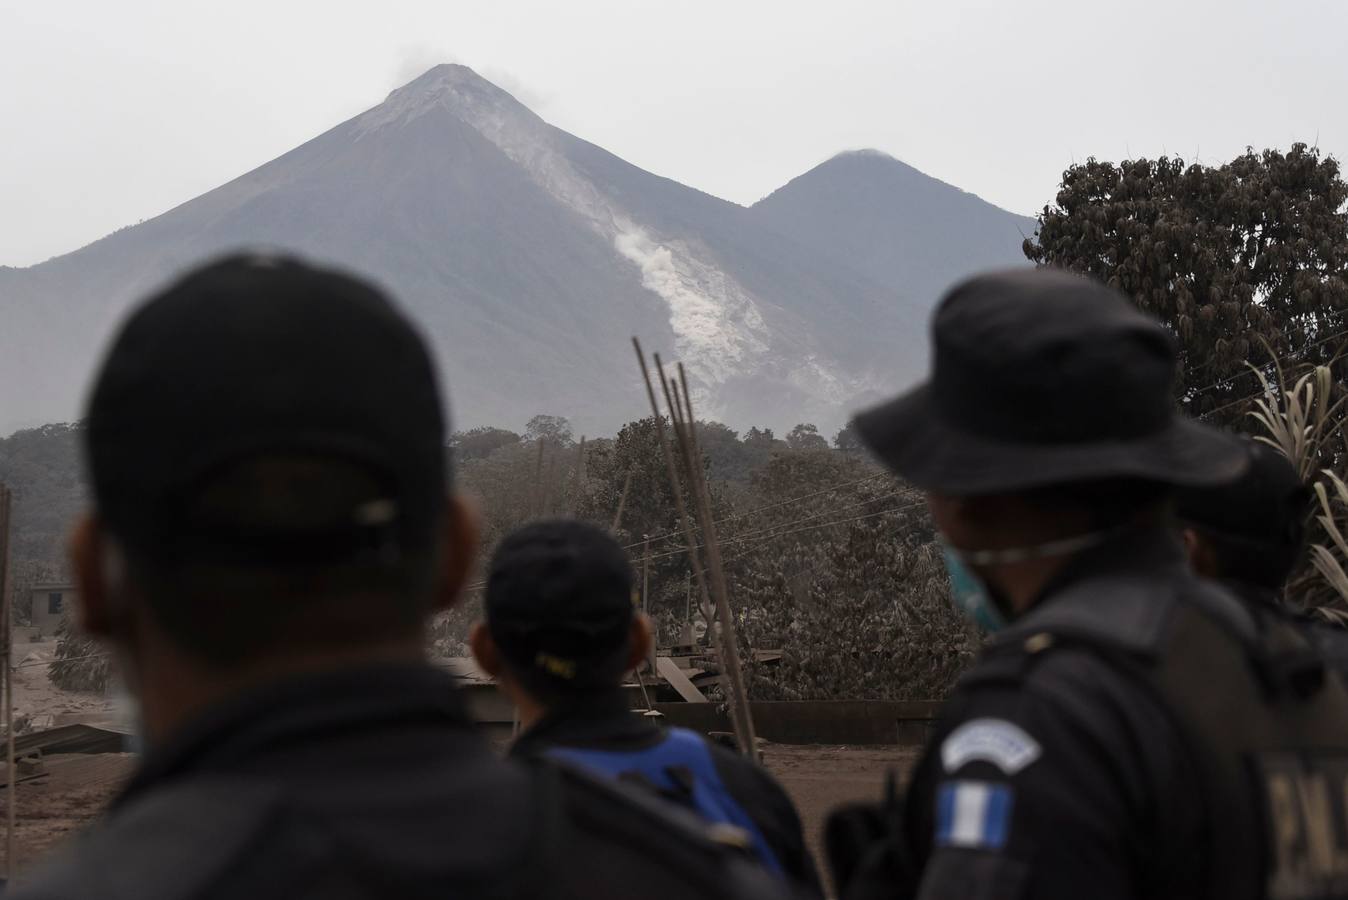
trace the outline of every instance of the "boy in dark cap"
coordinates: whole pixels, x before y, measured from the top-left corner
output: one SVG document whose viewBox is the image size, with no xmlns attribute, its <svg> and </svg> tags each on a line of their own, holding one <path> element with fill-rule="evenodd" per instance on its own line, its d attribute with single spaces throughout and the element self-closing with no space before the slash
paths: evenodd
<svg viewBox="0 0 1348 900">
<path fill-rule="evenodd" d="M 1348 896 L 1348 838 L 1335 823 L 1347 822 L 1348 693 L 1287 618 L 1261 623 L 1253 610 L 1190 569 L 1169 509 L 1175 488 L 1231 482 L 1245 470 L 1249 457 L 1237 440 L 1177 416 L 1171 399 L 1177 352 L 1169 334 L 1108 287 L 1063 272 L 1026 269 L 980 276 L 954 287 L 934 314 L 932 376 L 915 390 L 856 419 L 861 436 L 883 462 L 924 490 L 945 548 L 954 598 L 991 633 L 981 658 L 957 685 L 900 809 L 852 809 L 832 818 L 827 840 L 847 897 L 917 897 L 926 900 L 1101 898 L 1336 898 Z"/>
<path fill-rule="evenodd" d="M 137 309 L 117 336 L 94 383 L 84 436 L 95 506 L 71 538 L 83 627 L 109 644 L 138 703 L 146 753 L 133 779 L 95 828 L 13 893 L 17 897 L 457 898 L 771 896 L 758 873 L 700 833 L 671 824 L 654 840 L 648 823 L 659 814 L 597 782 L 500 761 L 478 736 L 449 676 L 429 666 L 423 652 L 427 617 L 454 603 L 475 551 L 476 521 L 450 486 L 442 401 L 423 340 L 378 290 L 358 279 L 284 258 L 238 256 L 195 270 Z"/>
<path fill-rule="evenodd" d="M 532 523 L 507 536 L 496 551 L 489 572 L 485 602 L 486 621 L 475 626 L 470 640 L 475 657 L 515 702 L 524 731 L 511 748 L 513 757 L 544 757 L 648 789 L 719 826 L 734 826 L 763 866 L 817 893 L 818 881 L 794 807 L 782 788 L 761 767 L 685 728 L 663 728 L 630 709 L 620 688 L 624 677 L 651 654 L 651 622 L 633 606 L 634 575 L 625 552 L 605 531 L 571 519 Z"/>
</svg>

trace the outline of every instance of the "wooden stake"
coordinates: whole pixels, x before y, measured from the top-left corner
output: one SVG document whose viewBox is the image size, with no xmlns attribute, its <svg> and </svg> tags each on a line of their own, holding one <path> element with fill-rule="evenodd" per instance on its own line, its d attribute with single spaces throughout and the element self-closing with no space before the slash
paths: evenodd
<svg viewBox="0 0 1348 900">
<path fill-rule="evenodd" d="M 714 600 L 720 625 L 717 636 L 722 665 L 728 682 L 732 720 L 736 725 L 736 735 L 743 754 L 757 761 L 756 737 L 739 658 L 735 624 L 729 601 L 722 562 L 711 510 L 710 495 L 701 464 L 702 459 L 696 433 L 695 422 L 685 374 L 682 364 L 678 364 L 679 384 L 666 380 L 662 365 L 656 357 L 657 374 L 666 382 L 671 410 L 676 421 L 675 430 L 684 434 L 685 463 L 690 483 L 689 488 L 702 533 Z"/>
<path fill-rule="evenodd" d="M 647 533 L 643 538 L 644 547 L 642 571 L 641 612 L 649 617 L 649 578 L 650 556 L 650 539 Z M 658 678 L 655 660 L 655 649 L 653 640 L 647 662 L 649 672 L 653 678 Z M 638 672 L 639 681 L 648 710 L 653 710 L 653 705 L 649 694 L 646 690 L 642 674 Z"/>
<path fill-rule="evenodd" d="M 633 477 L 633 471 L 629 468 L 624 484 L 619 501 L 610 530 L 615 533 L 618 531 Z"/>
<path fill-rule="evenodd" d="M 10 534 L 11 494 L 6 485 L 0 484 L 0 600 L 3 604 L 4 646 L 4 712 L 6 727 L 7 795 L 6 856 L 5 860 L 6 886 L 12 890 L 16 870 L 15 861 L 16 807 L 16 777 L 12 682 L 15 669 L 12 660 L 12 613 L 13 599 L 10 595 Z"/>
<path fill-rule="evenodd" d="M 542 473 L 544 457 L 544 441 L 540 438 L 538 442 L 538 453 L 529 503 L 527 518 L 536 518 L 541 516 L 542 501 L 541 492 Z"/>
<path fill-rule="evenodd" d="M 661 415 L 644 354 L 638 339 L 633 336 L 633 343 L 639 362 L 664 456 L 677 513 L 684 536 L 691 568 L 705 609 L 710 609 L 710 595 L 703 570 L 697 554 L 697 547 L 691 520 L 684 502 L 677 466 L 672 448 L 664 427 L 664 419 Z"/>
<path fill-rule="evenodd" d="M 649 582 L 651 555 L 650 550 L 650 535 L 643 535 L 644 547 L 642 573 L 642 611 L 646 616 L 650 617 L 649 590 Z M 652 640 L 649 652 L 648 661 L 649 670 L 653 674 L 657 671 L 656 664 L 656 651 L 655 640 Z"/>
<path fill-rule="evenodd" d="M 573 516 L 577 508 L 584 483 L 584 470 L 586 438 L 583 434 L 579 444 L 571 494 L 569 499 L 568 510 Z"/>
</svg>

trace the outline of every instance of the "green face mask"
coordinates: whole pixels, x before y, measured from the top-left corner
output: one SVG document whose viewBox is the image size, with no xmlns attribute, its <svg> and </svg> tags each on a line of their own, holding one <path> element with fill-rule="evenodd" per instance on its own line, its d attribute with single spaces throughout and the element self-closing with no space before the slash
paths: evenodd
<svg viewBox="0 0 1348 900">
<path fill-rule="evenodd" d="M 1001 565 L 1075 553 L 1104 542 L 1117 532 L 1117 528 L 1052 541 L 1026 547 L 978 551 L 963 550 L 955 547 L 942 536 L 938 536 L 944 564 L 950 579 L 952 603 L 986 633 L 994 633 L 1006 627 L 1008 618 L 996 601 L 986 581 L 974 570 L 973 566 Z"/>
<path fill-rule="evenodd" d="M 979 626 L 985 633 L 994 633 L 1005 627 L 1006 620 L 992 599 L 986 584 L 965 562 L 960 553 L 942 539 L 940 543 L 944 564 L 950 580 L 952 602 L 965 616 Z"/>
</svg>

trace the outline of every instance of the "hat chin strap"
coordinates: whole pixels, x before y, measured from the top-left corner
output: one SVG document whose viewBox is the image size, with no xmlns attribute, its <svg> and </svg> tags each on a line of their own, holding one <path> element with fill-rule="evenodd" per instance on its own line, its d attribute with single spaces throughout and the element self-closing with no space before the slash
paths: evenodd
<svg viewBox="0 0 1348 900">
<path fill-rule="evenodd" d="M 1119 527 L 1055 540 L 1031 546 L 993 550 L 967 550 L 948 543 L 952 550 L 960 556 L 966 564 L 978 566 L 1003 565 L 1070 554 L 1100 545 L 1119 533 Z"/>
</svg>

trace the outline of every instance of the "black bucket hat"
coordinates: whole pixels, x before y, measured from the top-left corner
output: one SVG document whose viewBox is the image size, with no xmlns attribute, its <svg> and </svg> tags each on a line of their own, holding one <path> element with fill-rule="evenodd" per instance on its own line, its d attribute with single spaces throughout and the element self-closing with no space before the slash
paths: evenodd
<svg viewBox="0 0 1348 900">
<path fill-rule="evenodd" d="M 1025 268 L 984 274 L 958 284 L 942 300 L 932 320 L 932 374 L 926 382 L 894 400 L 859 415 L 854 422 L 863 440 L 889 468 L 923 489 L 956 496 L 1006 492 L 1106 478 L 1130 478 L 1174 485 L 1222 484 L 1242 474 L 1249 457 L 1236 438 L 1178 415 L 1171 395 L 1178 354 L 1172 336 L 1158 323 L 1137 311 L 1123 295 L 1095 281 L 1058 270 Z"/>
</svg>

